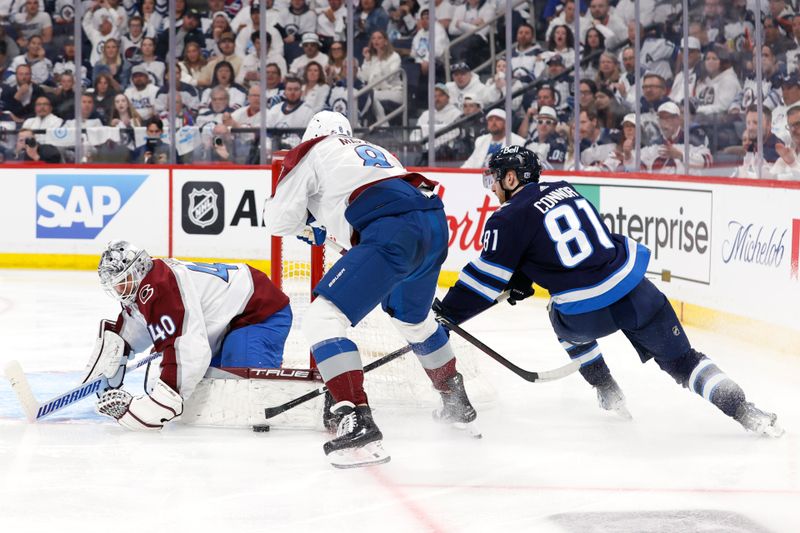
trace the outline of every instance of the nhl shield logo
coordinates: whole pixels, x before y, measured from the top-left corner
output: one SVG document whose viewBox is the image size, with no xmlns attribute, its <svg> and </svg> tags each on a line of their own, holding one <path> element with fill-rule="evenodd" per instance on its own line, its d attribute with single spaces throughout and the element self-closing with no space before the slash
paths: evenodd
<svg viewBox="0 0 800 533">
<path fill-rule="evenodd" d="M 182 227 L 188 234 L 221 234 L 224 224 L 224 190 L 221 183 L 216 182 L 186 182 L 182 188 L 183 205 L 182 216 Z"/>
<path fill-rule="evenodd" d="M 218 207 L 218 195 L 211 189 L 193 189 L 188 196 L 189 204 L 187 214 L 192 223 L 201 228 L 205 228 L 215 223 L 218 217 L 219 212 Z"/>
</svg>

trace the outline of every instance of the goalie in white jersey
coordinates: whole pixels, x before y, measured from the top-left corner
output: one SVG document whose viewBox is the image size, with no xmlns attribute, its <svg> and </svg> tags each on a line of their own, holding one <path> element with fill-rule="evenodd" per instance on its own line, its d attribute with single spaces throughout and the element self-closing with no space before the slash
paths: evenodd
<svg viewBox="0 0 800 533">
<path fill-rule="evenodd" d="M 115 322 L 103 321 L 94 354 L 87 367 L 85 382 L 101 374 L 108 376 L 111 387 L 121 386 L 128 354 L 141 352 L 151 346 L 162 355 L 159 378 L 149 393 L 135 398 L 126 391 L 114 388 L 103 393 L 98 403 L 98 411 L 114 418 L 123 426 L 132 430 L 159 430 L 164 423 L 182 414 L 184 401 L 188 400 L 209 367 L 244 367 L 275 368 L 281 366 L 284 344 L 293 320 L 288 297 L 275 286 L 265 274 L 245 264 L 201 263 L 184 262 L 173 259 L 151 259 L 147 253 L 125 241 L 112 241 L 102 255 L 98 269 L 102 285 L 106 292 L 122 304 L 122 311 Z"/>
<path fill-rule="evenodd" d="M 448 231 L 442 202 L 432 191 L 436 183 L 406 170 L 396 158 L 382 148 L 353 137 L 349 122 L 340 113 L 325 111 L 316 114 L 304 133 L 303 142 L 287 154 L 274 196 L 265 203 L 264 222 L 269 233 L 281 236 L 300 235 L 313 244 L 324 244 L 327 235 L 350 250 L 332 266 L 314 290 L 317 295 L 304 318 L 303 328 L 320 372 L 335 402 L 331 410 L 340 420 L 336 437 L 323 447 L 335 467 L 348 467 L 387 462 L 389 457 L 381 446 L 382 434 L 373 421 L 363 386 L 363 369 L 357 346 L 345 336 L 347 327 L 359 323 L 378 303 L 392 318 L 392 323 L 409 343 L 443 400 L 443 408 L 434 413 L 440 419 L 461 425 L 471 423 L 477 416 L 467 397 L 446 332 L 435 320 L 431 308 L 440 269 L 447 255 Z"/>
</svg>

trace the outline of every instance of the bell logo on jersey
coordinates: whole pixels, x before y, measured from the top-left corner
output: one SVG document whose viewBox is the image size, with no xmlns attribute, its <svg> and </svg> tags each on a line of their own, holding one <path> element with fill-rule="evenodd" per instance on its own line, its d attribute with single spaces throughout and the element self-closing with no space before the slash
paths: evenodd
<svg viewBox="0 0 800 533">
<path fill-rule="evenodd" d="M 182 188 L 182 229 L 189 234 L 207 234 L 216 235 L 221 233 L 224 228 L 224 213 L 225 195 L 223 185 L 217 182 L 203 182 L 191 181 L 185 183 Z"/>
<path fill-rule="evenodd" d="M 80 175 L 56 174 L 36 174 L 36 238 L 94 239 L 123 207 L 147 178 L 147 175 L 103 174 Z"/>
</svg>

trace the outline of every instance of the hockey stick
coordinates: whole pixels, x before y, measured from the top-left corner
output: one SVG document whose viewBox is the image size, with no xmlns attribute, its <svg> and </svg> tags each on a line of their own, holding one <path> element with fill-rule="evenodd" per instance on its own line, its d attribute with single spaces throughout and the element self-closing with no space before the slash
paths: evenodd
<svg viewBox="0 0 800 533">
<path fill-rule="evenodd" d="M 270 419 L 282 413 L 299 405 L 326 393 L 328 387 L 322 386 L 285 403 L 274 407 L 269 407 L 265 409 L 265 418 Z M 407 345 L 380 358 L 365 366 L 363 370 L 366 373 L 378 368 L 398 358 L 411 350 L 411 346 Z"/>
<path fill-rule="evenodd" d="M 597 355 L 589 353 L 583 355 L 560 367 L 551 370 L 543 371 L 528 371 L 516 365 L 469 333 L 446 318 L 437 315 L 437 321 L 446 328 L 455 333 L 517 375 L 530 382 L 541 382 L 557 380 L 567 376 L 573 373 L 579 369 L 583 363 L 590 360 Z"/>
<path fill-rule="evenodd" d="M 18 361 L 10 361 L 5 368 L 5 374 L 18 398 L 24 413 L 30 422 L 36 422 L 92 394 L 102 390 L 108 386 L 108 378 L 102 374 L 94 379 L 60 395 L 40 405 L 31 391 L 30 385 Z M 162 356 L 159 352 L 148 355 L 139 361 L 127 365 L 126 372 L 133 371 L 145 365 Z"/>
</svg>

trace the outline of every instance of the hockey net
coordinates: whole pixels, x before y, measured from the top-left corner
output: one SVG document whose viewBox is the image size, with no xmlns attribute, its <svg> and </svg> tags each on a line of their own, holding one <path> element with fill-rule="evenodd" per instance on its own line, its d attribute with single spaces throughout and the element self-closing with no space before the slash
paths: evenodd
<svg viewBox="0 0 800 533">
<path fill-rule="evenodd" d="M 293 324 L 285 345 L 283 367 L 289 375 L 292 369 L 314 369 L 315 365 L 302 331 L 303 319 L 312 300 L 312 289 L 341 254 L 331 246 L 311 246 L 293 237 L 271 237 L 271 280 L 289 296 L 293 315 Z M 228 379 L 205 380 L 195 395 L 213 394 L 216 413 L 209 418 L 209 413 L 187 413 L 189 418 L 199 418 L 212 425 L 243 425 L 264 423 L 263 408 L 280 404 L 321 385 L 320 381 L 276 380 L 247 380 L 247 384 Z M 435 408 L 441 401 L 413 352 L 409 353 L 365 375 L 365 387 L 371 406 L 379 408 Z M 348 329 L 347 335 L 357 345 L 364 365 L 405 346 L 406 342 L 396 330 L 387 315 L 378 307 L 356 326 Z M 454 335 L 451 340 L 457 359 L 457 367 L 464 377 L 466 389 L 476 407 L 484 407 L 494 401 L 497 393 L 479 369 L 479 355 L 476 349 Z M 321 397 L 288 411 L 268 422 L 279 427 L 320 427 L 323 401 Z M 280 173 L 280 153 L 276 153 L 272 170 L 273 188 Z M 230 418 L 232 412 L 238 413 L 234 420 Z M 234 388 L 240 390 L 239 394 L 232 393 Z M 216 424 L 217 417 L 223 424 Z M 242 387 L 248 392 L 242 395 Z"/>
</svg>

